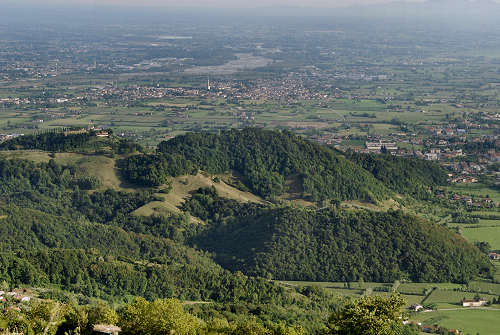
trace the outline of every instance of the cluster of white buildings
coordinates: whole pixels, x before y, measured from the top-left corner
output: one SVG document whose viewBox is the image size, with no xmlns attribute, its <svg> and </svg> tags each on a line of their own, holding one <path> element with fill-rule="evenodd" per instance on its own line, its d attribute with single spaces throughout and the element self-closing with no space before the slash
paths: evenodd
<svg viewBox="0 0 500 335">
<path fill-rule="evenodd" d="M 13 291 L 7 292 L 4 291 L 0 291 L 0 302 L 6 301 L 8 297 L 11 297 L 16 300 L 20 302 L 30 302 L 31 298 L 28 296 L 23 295 Z"/>
<path fill-rule="evenodd" d="M 24 134 L 0 134 L 0 142 L 3 142 L 17 137 L 24 136 Z"/>
</svg>

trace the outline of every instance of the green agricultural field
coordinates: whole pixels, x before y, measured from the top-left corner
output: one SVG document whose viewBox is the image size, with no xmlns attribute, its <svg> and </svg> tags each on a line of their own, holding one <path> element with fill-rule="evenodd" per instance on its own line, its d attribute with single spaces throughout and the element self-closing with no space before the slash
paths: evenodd
<svg viewBox="0 0 500 335">
<path fill-rule="evenodd" d="M 454 291 L 456 289 L 465 289 L 465 285 L 449 283 L 403 283 L 397 286 L 396 292 L 401 294 L 407 302 L 406 307 L 416 303 L 422 303 L 425 297 L 424 292 L 437 287 L 425 301 L 425 303 L 436 303 L 439 308 L 459 308 L 459 302 L 464 298 L 473 298 L 477 293 Z M 337 295 L 353 297 L 360 297 L 367 294 L 372 295 L 386 295 L 391 294 L 394 284 L 389 283 L 356 282 L 352 283 L 332 282 L 314 282 L 292 281 L 278 281 L 285 286 L 318 286 L 324 288 Z M 493 293 L 496 294 L 496 290 L 500 290 L 500 285 L 489 283 L 484 283 L 474 282 L 479 290 L 488 289 Z M 487 299 L 493 299 L 496 295 L 487 294 L 480 295 Z"/>
<path fill-rule="evenodd" d="M 479 226 L 484 227 L 500 227 L 500 220 L 494 220 L 480 219 Z M 490 212 L 491 214 L 496 215 L 500 215 L 500 213 L 498 212 Z"/>
<path fill-rule="evenodd" d="M 319 282 L 297 281 L 278 281 L 284 285 L 295 286 L 318 286 L 327 289 L 334 289 L 357 290 L 363 290 L 369 288 L 385 288 L 389 289 L 394 285 L 391 283 L 386 283 L 364 282 L 352 282 L 348 283 L 344 282 Z"/>
<path fill-rule="evenodd" d="M 419 313 L 413 320 L 418 322 L 422 322 L 423 325 L 429 325 L 438 324 L 447 328 L 458 329 L 465 334 L 498 335 L 499 331 L 500 309 L 489 310 L 467 309 L 462 309 L 460 310 L 438 311 L 427 313 Z"/>
<path fill-rule="evenodd" d="M 353 288 L 350 289 L 346 288 L 338 288 L 333 286 L 327 285 L 330 283 L 310 283 L 308 284 L 319 286 L 324 288 L 334 295 L 355 298 L 360 298 L 367 295 L 374 296 L 384 296 L 386 297 L 392 294 L 391 292 L 376 291 L 374 288 L 382 288 L 387 284 L 372 283 L 368 283 L 364 289 L 357 288 L 357 285 L 352 285 Z M 424 297 L 423 295 L 411 295 L 401 294 L 406 302 L 406 308 L 413 304 L 421 303 Z M 282 282 L 284 285 L 291 284 L 291 282 Z M 302 282 L 305 284 L 308 282 Z"/>
<path fill-rule="evenodd" d="M 449 190 L 455 192 L 468 195 L 482 197 L 486 197 L 488 196 L 496 202 L 500 204 L 500 192 L 494 189 L 488 187 L 480 183 L 475 184 L 456 184 L 450 187 L 449 186 Z"/>
<path fill-rule="evenodd" d="M 482 242 L 482 241 L 490 243 L 492 249 L 500 249 L 500 226 L 496 227 L 491 227 L 463 228 L 463 235 L 468 241 L 473 242 Z"/>
<path fill-rule="evenodd" d="M 429 296 L 425 301 L 425 303 L 433 304 L 437 305 L 439 309 L 444 308 L 457 308 L 461 306 L 460 303 L 463 299 L 473 299 L 477 293 L 468 292 L 452 291 L 454 290 L 435 289 Z M 482 298 L 490 300 L 497 297 L 495 295 L 481 294 L 480 295 Z"/>
<path fill-rule="evenodd" d="M 500 295 L 500 284 L 482 281 L 473 281 L 468 284 L 468 286 L 470 289 L 475 291 L 480 292 L 491 294 Z"/>
<path fill-rule="evenodd" d="M 428 290 L 436 287 L 445 290 L 451 290 L 461 288 L 464 286 L 460 284 L 446 283 L 402 283 L 398 288 L 398 292 L 402 293 L 413 294 L 422 294 Z"/>
</svg>

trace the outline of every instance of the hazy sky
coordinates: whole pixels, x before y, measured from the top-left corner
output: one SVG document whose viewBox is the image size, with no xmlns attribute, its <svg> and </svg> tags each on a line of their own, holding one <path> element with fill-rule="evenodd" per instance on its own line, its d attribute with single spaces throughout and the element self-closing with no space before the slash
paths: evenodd
<svg viewBox="0 0 500 335">
<path fill-rule="evenodd" d="M 140 6 L 144 5 L 153 6 L 178 7 L 219 7 L 236 8 L 274 6 L 289 6 L 312 7 L 343 7 L 353 5 L 365 4 L 384 3 L 390 2 L 395 0 L 38 0 L 6 0 L 6 2 L 19 4 L 24 3 L 29 3 L 41 5 L 44 4 L 76 4 L 80 5 L 84 4 L 89 5 L 115 5 Z M 409 1 L 425 1 L 423 0 L 406 0 Z"/>
<path fill-rule="evenodd" d="M 28 4 L 33 4 L 39 7 L 44 7 L 52 5 L 62 5 L 66 7 L 73 5 L 84 5 L 85 7 L 106 6 L 124 6 L 128 7 L 132 6 L 147 7 L 171 7 L 184 8 L 188 7 L 207 8 L 247 8 L 270 7 L 279 7 L 283 6 L 292 7 L 317 8 L 328 8 L 345 7 L 361 5 L 369 5 L 381 3 L 402 2 L 446 2 L 448 7 L 453 7 L 454 0 L 0 0 L 0 11 L 3 4 L 23 5 Z M 490 1 L 500 3 L 500 0 L 457 0 L 455 1 L 486 2 Z"/>
</svg>

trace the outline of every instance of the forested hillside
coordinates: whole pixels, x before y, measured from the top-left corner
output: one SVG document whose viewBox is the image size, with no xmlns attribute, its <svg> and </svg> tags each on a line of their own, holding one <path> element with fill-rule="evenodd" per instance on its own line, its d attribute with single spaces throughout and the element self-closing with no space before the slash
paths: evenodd
<svg viewBox="0 0 500 335">
<path fill-rule="evenodd" d="M 391 197 L 392 191 L 421 198 L 426 197 L 428 186 L 443 185 L 447 183 L 445 171 L 435 164 L 415 159 L 398 158 L 387 155 L 381 156 L 356 154 L 351 152 L 345 154 L 329 147 L 311 142 L 289 132 L 270 131 L 253 128 L 225 131 L 219 134 L 203 133 L 190 133 L 159 144 L 157 154 L 133 156 L 121 162 L 122 174 L 128 180 L 139 185 L 154 186 L 168 183 L 169 177 L 195 173 L 199 169 L 212 174 L 235 172 L 248 190 L 263 197 L 271 198 L 290 191 L 297 193 L 303 198 L 314 201 L 325 200 L 357 200 L 374 202 Z M 292 184 L 294 189 L 290 190 Z"/>
<path fill-rule="evenodd" d="M 374 212 L 363 210 L 346 210 L 327 208 L 321 210 L 283 207 L 271 208 L 260 208 L 254 205 L 246 205 L 233 216 L 226 208 L 231 206 L 231 201 L 222 199 L 212 190 L 199 190 L 184 206 L 191 214 L 211 220 L 212 225 L 195 239 L 196 243 L 203 248 L 215 252 L 219 263 L 232 270 L 241 270 L 249 274 L 283 280 L 294 280 L 348 282 L 360 280 L 380 282 L 391 282 L 395 280 L 406 279 L 419 282 L 466 282 L 479 273 L 488 274 L 492 267 L 482 253 L 460 237 L 447 229 L 404 214 L 400 211 L 390 212 Z"/>
<path fill-rule="evenodd" d="M 443 171 L 429 163 L 386 156 L 366 156 L 341 152 L 303 139 L 288 132 L 274 132 L 255 129 L 214 134 L 187 134 L 161 144 L 155 153 L 116 156 L 115 139 L 110 139 L 111 151 L 90 145 L 96 138 L 81 141 L 59 133 L 39 135 L 35 138 L 15 139 L 14 149 L 30 147 L 53 151 L 71 149 L 85 154 L 43 155 L 45 162 L 35 162 L 13 158 L 8 152 L 0 157 L 0 283 L 13 287 L 23 286 L 45 288 L 44 295 L 68 299 L 76 295 L 81 302 L 95 297 L 119 304 L 132 301 L 136 295 L 147 299 L 166 298 L 204 302 L 191 310 L 206 319 L 216 316 L 234 320 L 251 314 L 263 321 L 289 320 L 310 330 L 327 321 L 325 311 L 335 307 L 335 298 L 319 289 L 282 286 L 269 279 L 320 281 L 367 281 L 390 282 L 397 280 L 464 283 L 478 276 L 489 277 L 493 270 L 486 256 L 452 231 L 398 211 L 377 211 L 345 209 L 340 200 L 357 200 L 377 203 L 398 193 L 408 197 L 426 198 L 429 188 L 446 182 Z M 176 186 L 190 184 L 190 175 L 202 170 L 213 186 L 221 183 L 218 174 L 232 173 L 239 186 L 271 201 L 257 197 L 254 204 L 220 197 L 215 187 L 185 190 L 175 205 L 165 203 Z M 119 169 L 121 177 L 140 186 L 136 188 L 114 184 L 115 189 L 107 189 L 102 180 L 71 161 L 71 155 L 82 157 L 105 155 L 113 162 L 106 169 Z M 330 200 L 317 207 L 304 208 L 280 202 L 278 196 L 286 193 L 290 184 L 307 200 Z M 163 188 L 175 176 L 181 176 L 168 189 Z M 161 209 L 148 212 L 140 209 L 157 207 Z M 118 180 L 118 173 L 107 171 Z"/>
<path fill-rule="evenodd" d="M 133 142 L 123 139 L 115 137 L 110 138 L 106 137 L 101 138 L 97 137 L 97 132 L 93 131 L 87 131 L 82 129 L 70 130 L 66 131 L 57 129 L 56 130 L 43 132 L 39 134 L 20 136 L 0 144 L 0 150 L 41 150 L 55 152 L 81 152 L 110 151 L 118 153 L 129 153 L 142 150 L 141 146 Z M 112 133 L 109 129 L 105 134 Z"/>
<path fill-rule="evenodd" d="M 175 298 L 183 300 L 206 301 L 218 303 L 211 308 L 243 308 L 265 319 L 279 320 L 282 314 L 276 314 L 276 310 L 286 311 L 288 306 L 295 305 L 296 320 L 302 319 L 304 325 L 310 327 L 321 318 L 319 310 L 329 304 L 326 299 L 319 305 L 304 297 L 297 301 L 294 293 L 268 280 L 233 273 L 216 264 L 209 253 L 187 246 L 184 242 L 196 236 L 202 227 L 190 221 L 186 215 L 174 214 L 146 217 L 136 216 L 131 213 L 154 198 L 150 192 L 119 192 L 111 190 L 101 191 L 94 188 L 100 183 L 88 183 L 89 191 L 78 187 L 81 182 L 90 178 L 75 166 L 58 164 L 53 159 L 47 163 L 35 163 L 23 160 L 12 160 L 0 159 L 0 175 L 2 182 L 0 189 L 0 282 L 12 287 L 49 287 L 63 293 L 54 293 L 58 298 L 75 294 L 81 297 L 98 298 L 120 303 L 141 296 L 151 300 L 159 298 Z M 306 320 L 305 315 L 315 315 L 313 320 Z M 45 295 L 52 296 L 49 290 Z"/>
<path fill-rule="evenodd" d="M 99 252 L 70 249 L 60 249 L 21 251 L 14 254 L 0 254 L 1 269 L 0 275 L 2 280 L 7 280 L 15 285 L 27 285 L 35 287 L 56 285 L 61 289 L 91 297 L 98 297 L 112 300 L 116 297 L 141 296 L 151 299 L 175 297 L 183 300 L 229 302 L 264 304 L 274 303 L 278 305 L 291 302 L 281 287 L 262 279 L 235 275 L 219 267 L 209 260 L 193 251 L 179 250 L 170 253 L 167 247 L 162 255 L 170 264 L 164 264 L 156 262 L 147 264 L 109 256 L 102 256 Z"/>
<path fill-rule="evenodd" d="M 408 194 L 420 198 L 429 198 L 428 187 L 447 184 L 447 172 L 435 162 L 414 158 L 404 158 L 390 155 L 362 154 L 351 151 L 347 151 L 346 156 L 348 159 L 373 174 L 373 176 L 390 189 L 401 194 Z"/>
<path fill-rule="evenodd" d="M 240 131 L 232 130 L 223 132 L 219 135 L 207 133 L 190 133 L 159 144 L 155 163 L 150 159 L 142 159 L 130 158 L 128 163 L 123 164 L 126 178 L 135 172 L 147 170 L 145 176 L 128 178 L 132 181 L 146 180 L 146 184 L 151 185 L 148 180 L 157 180 L 157 184 L 164 180 L 156 175 L 169 176 L 192 172 L 192 166 L 212 174 L 223 173 L 233 170 L 240 174 L 243 183 L 254 193 L 264 197 L 278 196 L 287 191 L 286 182 L 290 180 L 299 183 L 303 197 L 318 200 L 330 199 L 375 201 L 387 198 L 390 192 L 369 173 L 346 159 L 340 154 L 326 147 L 303 139 L 289 132 L 278 132 L 251 128 Z M 177 168 L 174 175 L 165 157 L 175 157 L 175 165 L 186 167 L 183 171 Z M 149 169 L 142 169 L 139 164 L 146 164 Z"/>
</svg>

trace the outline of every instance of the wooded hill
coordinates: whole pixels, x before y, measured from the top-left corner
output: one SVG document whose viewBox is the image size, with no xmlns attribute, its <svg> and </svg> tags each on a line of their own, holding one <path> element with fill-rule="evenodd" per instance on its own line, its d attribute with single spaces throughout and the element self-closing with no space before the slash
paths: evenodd
<svg viewBox="0 0 500 335">
<path fill-rule="evenodd" d="M 264 197 L 280 196 L 286 190 L 286 181 L 292 179 L 298 181 L 304 198 L 309 197 L 314 200 L 335 199 L 347 200 L 360 199 L 367 201 L 374 201 L 387 198 L 389 191 L 369 173 L 351 162 L 334 150 L 303 139 L 290 132 L 279 132 L 251 128 L 240 131 L 238 130 L 224 131 L 220 135 L 203 133 L 190 133 L 162 143 L 158 146 L 158 152 L 163 155 L 178 154 L 202 170 L 213 174 L 222 173 L 233 170 L 242 176 L 242 181 L 252 192 Z"/>
<path fill-rule="evenodd" d="M 7 160 L 0 157 L 0 177 L 2 181 L 0 189 L 0 283 L 5 283 L 11 287 L 43 287 L 51 289 L 44 292 L 44 296 L 67 300 L 72 293 L 83 299 L 95 297 L 118 303 L 131 300 L 133 296 L 142 296 L 150 299 L 175 297 L 182 300 L 215 302 L 206 309 L 229 309 L 226 315 L 238 314 L 237 310 L 255 311 L 256 315 L 266 320 L 273 319 L 277 321 L 288 318 L 282 314 L 294 305 L 294 320 L 303 320 L 306 326 L 321 320 L 319 314 L 330 303 L 328 298 L 316 303 L 304 296 L 297 297 L 295 290 L 291 291 L 265 279 L 245 276 L 241 273 L 232 273 L 214 262 L 210 254 L 191 247 L 184 242 L 195 237 L 202 226 L 191 222 L 187 216 L 181 214 L 147 217 L 133 216 L 132 212 L 155 198 L 150 192 L 122 192 L 110 190 L 98 190 L 94 184 L 91 191 L 80 189 L 78 185 L 83 176 L 77 167 L 61 165 L 52 160 L 47 163 L 35 163 L 23 160 Z"/>
<path fill-rule="evenodd" d="M 287 132 L 247 129 L 242 131 L 232 130 L 218 134 L 188 134 L 160 144 L 156 153 L 119 157 L 122 176 L 137 184 L 137 189 L 105 189 L 103 182 L 77 165 L 57 162 L 46 154 L 47 162 L 0 158 L 0 280 L 14 286 L 49 287 L 87 297 L 97 297 L 120 303 L 136 295 L 150 299 L 175 297 L 184 300 L 208 301 L 216 304 L 198 308 L 200 313 L 254 314 L 263 320 L 284 320 L 291 315 L 305 324 L 317 323 L 322 311 L 330 307 L 331 301 L 327 295 L 304 296 L 300 287 L 286 289 L 267 279 L 335 281 L 387 281 L 402 280 L 444 282 L 466 282 L 477 276 L 490 276 L 493 270 L 486 256 L 452 231 L 397 211 L 381 212 L 341 209 L 340 200 L 380 201 L 399 193 L 407 196 L 426 197 L 428 188 L 445 182 L 444 171 L 431 163 L 388 156 L 360 156 L 313 143 Z M 232 172 L 239 177 L 239 187 L 271 200 L 286 192 L 290 181 L 300 186 L 303 197 L 312 200 L 333 200 L 321 208 L 295 208 L 277 201 L 268 203 L 258 196 L 255 204 L 220 197 L 214 188 L 203 188 L 189 194 L 177 213 L 167 212 L 150 216 L 139 216 L 133 213 L 152 203 L 161 204 L 166 201 L 154 186 L 163 186 L 176 176 L 185 176 L 186 181 L 200 170 L 212 175 L 210 180 L 218 179 L 217 174 Z M 51 143 L 50 150 L 67 147 L 64 141 L 74 141 L 68 136 L 42 134 L 45 143 Z M 103 154 L 100 147 L 89 153 L 87 144 L 71 148 L 91 156 Z M 23 141 L 38 146 L 36 138 Z"/>
<path fill-rule="evenodd" d="M 303 198 L 315 201 L 331 199 L 338 200 L 357 200 L 373 202 L 390 198 L 394 192 L 422 197 L 426 195 L 427 187 L 446 184 L 446 172 L 436 164 L 422 160 L 395 158 L 389 155 L 377 156 L 359 155 L 352 153 L 345 154 L 332 148 L 306 140 L 288 131 L 270 131 L 253 128 L 241 130 L 228 130 L 219 134 L 203 133 L 190 133 L 159 144 L 157 154 L 144 156 L 132 156 L 121 164 L 124 177 L 140 185 L 156 186 L 167 182 L 169 176 L 177 176 L 191 173 L 199 169 L 212 174 L 219 174 L 234 171 L 241 177 L 241 181 L 248 190 L 265 198 L 276 197 L 288 191 L 287 185 L 294 184 Z"/>
<path fill-rule="evenodd" d="M 213 189 L 200 189 L 182 207 L 193 215 L 208 220 L 210 226 L 194 239 L 197 245 L 216 254 L 216 260 L 224 267 L 249 274 L 282 280 L 350 282 L 360 280 L 380 282 L 390 282 L 403 279 L 419 282 L 453 282 L 464 283 L 480 273 L 487 275 L 491 269 L 491 265 L 481 252 L 459 236 L 447 229 L 404 214 L 400 211 L 378 212 L 363 210 L 345 210 L 333 208 L 311 209 L 284 207 L 267 208 L 251 204 L 237 206 L 234 201 L 220 198 Z"/>
<path fill-rule="evenodd" d="M 77 129 L 58 129 L 50 130 L 30 135 L 20 136 L 10 140 L 0 143 L 0 150 L 41 150 L 53 152 L 87 152 L 104 151 L 124 154 L 142 150 L 141 146 L 133 142 L 117 137 L 108 137 L 113 132 L 109 130 L 102 131 L 107 135 L 103 137 L 96 136 L 100 133 L 93 130 Z"/>
</svg>

